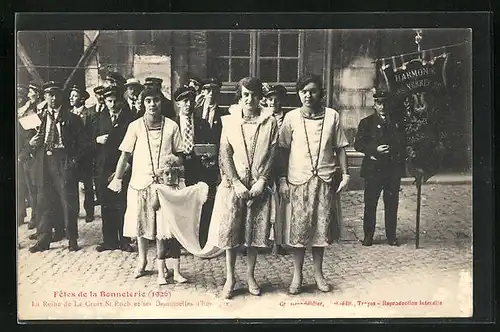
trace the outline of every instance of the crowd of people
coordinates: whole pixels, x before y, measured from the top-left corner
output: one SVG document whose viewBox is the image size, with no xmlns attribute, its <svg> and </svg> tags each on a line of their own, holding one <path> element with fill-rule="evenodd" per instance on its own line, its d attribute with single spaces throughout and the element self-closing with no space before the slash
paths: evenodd
<svg viewBox="0 0 500 332">
<path fill-rule="evenodd" d="M 157 252 L 158 285 L 166 284 L 171 276 L 175 282 L 186 282 L 180 271 L 181 236 L 192 229 L 179 227 L 161 210 L 176 209 L 163 194 L 171 191 L 171 196 L 192 201 L 199 246 L 216 248 L 226 252 L 226 280 L 221 297 L 232 298 L 235 282 L 235 263 L 241 247 L 246 248 L 248 292 L 259 296 L 261 290 L 254 274 L 259 248 L 272 247 L 276 254 L 292 253 L 294 266 L 289 294 L 301 293 L 305 249 L 312 248 L 314 276 L 318 289 L 327 292 L 331 289 L 322 271 L 324 249 L 339 237 L 340 204 L 339 195 L 348 185 L 350 178 L 345 148 L 349 145 L 337 111 L 323 105 L 323 82 L 319 76 L 307 74 L 297 79 L 296 90 L 302 106 L 287 112 L 282 107 L 288 91 L 281 85 L 266 84 L 256 77 L 242 78 L 237 85 L 234 104 L 226 110 L 218 105 L 221 82 L 212 78 L 203 81 L 193 77 L 174 92 L 171 101 L 162 92 L 162 80 L 151 76 L 143 82 L 111 72 L 103 85 L 93 88 L 98 104 L 90 108 L 84 106 L 90 96 L 83 87 L 71 86 L 67 95 L 56 81 L 18 87 L 18 116 L 20 120 L 35 116 L 40 120 L 31 126 L 19 120 L 18 159 L 20 179 L 18 194 L 19 207 L 18 224 L 24 223 L 27 204 L 32 210 L 28 228 L 37 230 L 29 237 L 36 242 L 28 250 L 33 253 L 49 250 L 51 242 L 67 239 L 69 252 L 78 250 L 79 183 L 83 184 L 85 221 L 93 222 L 95 205 L 101 205 L 103 242 L 96 246 L 96 251 L 119 250 L 138 253 L 135 275 L 138 279 L 146 273 L 148 242 L 156 240 Z M 375 113 L 361 122 L 354 147 L 365 154 L 362 173 L 366 180 L 365 197 L 364 246 L 372 246 L 377 202 L 382 189 L 384 193 L 387 238 L 390 245 L 396 245 L 396 221 L 399 186 L 406 156 L 404 139 L 391 119 L 386 92 L 375 92 Z M 173 274 L 166 266 L 165 259 L 173 260 Z"/>
</svg>

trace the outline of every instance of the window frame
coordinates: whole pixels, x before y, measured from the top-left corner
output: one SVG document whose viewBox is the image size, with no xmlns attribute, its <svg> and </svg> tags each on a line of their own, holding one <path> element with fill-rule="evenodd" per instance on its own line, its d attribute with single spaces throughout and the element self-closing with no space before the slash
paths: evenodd
<svg viewBox="0 0 500 332">
<path fill-rule="evenodd" d="M 274 59 L 278 60 L 277 69 L 279 71 L 279 61 L 281 59 L 290 59 L 297 60 L 297 75 L 300 76 L 304 71 L 304 56 L 305 34 L 305 30 L 246 30 L 242 31 L 238 30 L 213 30 L 208 32 L 210 34 L 225 33 L 229 33 L 229 52 L 227 56 L 215 55 L 210 51 L 207 60 L 207 69 L 210 70 L 211 64 L 209 63 L 215 59 L 229 59 L 228 64 L 228 77 L 222 79 L 222 83 L 221 92 L 234 92 L 236 87 L 237 81 L 227 81 L 228 78 L 232 78 L 232 59 L 249 59 L 249 75 L 259 77 L 259 65 L 260 59 Z M 260 56 L 259 35 L 262 33 L 277 33 L 279 36 L 283 34 L 298 34 L 298 48 L 296 57 L 282 56 L 278 52 L 277 56 Z M 249 56 L 233 56 L 231 53 L 232 49 L 231 48 L 232 41 L 231 34 L 234 33 L 248 33 L 250 37 L 249 52 Z M 295 81 L 293 82 L 265 82 L 272 84 L 281 84 L 289 91 L 295 88 Z M 281 38 L 278 36 L 278 48 L 281 48 Z M 277 77 L 279 80 L 279 73 L 278 71 Z M 209 71 L 208 75 L 212 75 Z M 210 48 L 211 45 L 206 45 Z"/>
</svg>

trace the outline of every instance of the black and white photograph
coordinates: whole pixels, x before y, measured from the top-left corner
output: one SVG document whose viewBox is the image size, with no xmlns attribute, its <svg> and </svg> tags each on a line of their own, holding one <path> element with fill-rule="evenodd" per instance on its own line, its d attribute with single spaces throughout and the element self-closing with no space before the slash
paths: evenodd
<svg viewBox="0 0 500 332">
<path fill-rule="evenodd" d="M 333 318 L 375 318 L 472 317 L 473 309 L 472 123 L 473 111 L 472 29 L 466 28 L 413 28 L 392 29 L 62 30 L 18 30 L 15 36 L 17 101 L 16 115 L 17 279 L 18 320 L 63 320 Z"/>
</svg>

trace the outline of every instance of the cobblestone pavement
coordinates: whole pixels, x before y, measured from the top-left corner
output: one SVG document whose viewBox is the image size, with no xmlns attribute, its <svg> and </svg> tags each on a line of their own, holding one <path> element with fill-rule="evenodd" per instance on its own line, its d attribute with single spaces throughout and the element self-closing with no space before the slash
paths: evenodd
<svg viewBox="0 0 500 332">
<path fill-rule="evenodd" d="M 297 296 L 290 296 L 285 292 L 291 280 L 292 266 L 292 255 L 274 256 L 267 251 L 259 255 L 255 275 L 263 290 L 262 296 L 254 297 L 247 292 L 245 277 L 245 256 L 239 255 L 236 265 L 237 283 L 234 299 L 228 301 L 219 300 L 216 295 L 221 291 L 225 276 L 225 259 L 223 255 L 210 260 L 204 260 L 185 253 L 181 258 L 181 270 L 189 280 L 188 284 L 170 284 L 160 287 L 156 285 L 155 246 L 151 245 L 149 252 L 148 275 L 134 280 L 133 271 L 137 254 L 117 251 L 97 253 L 94 248 L 101 240 L 101 227 L 100 210 L 96 207 L 97 219 L 91 224 L 79 219 L 80 251 L 68 252 L 66 240 L 51 244 L 51 249 L 42 253 L 30 254 L 27 250 L 31 243 L 26 225 L 19 226 L 18 275 L 19 319 L 63 318 L 70 319 L 196 318 L 207 317 L 221 318 L 330 317 L 400 317 L 467 316 L 472 313 L 472 186 L 468 185 L 427 184 L 422 187 L 422 199 L 420 249 L 415 249 L 415 230 L 416 188 L 410 185 L 402 186 L 399 211 L 398 236 L 402 246 L 390 247 L 384 243 L 383 201 L 379 202 L 376 242 L 372 247 L 362 247 L 357 239 L 362 239 L 363 191 L 348 191 L 342 197 L 344 239 L 325 250 L 324 267 L 325 275 L 334 289 L 329 294 L 317 291 L 312 274 L 312 257 L 308 250 L 304 267 L 304 292 Z"/>
</svg>

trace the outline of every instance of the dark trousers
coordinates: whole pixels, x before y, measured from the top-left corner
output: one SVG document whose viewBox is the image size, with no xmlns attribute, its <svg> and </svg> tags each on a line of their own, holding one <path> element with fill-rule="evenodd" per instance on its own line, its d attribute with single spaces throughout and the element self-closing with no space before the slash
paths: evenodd
<svg viewBox="0 0 500 332">
<path fill-rule="evenodd" d="M 116 193 L 108 189 L 106 183 L 99 183 L 100 192 L 99 196 L 101 200 L 102 231 L 103 235 L 103 242 L 105 246 L 116 247 L 129 243 L 131 239 L 123 237 L 123 231 L 124 217 L 126 209 L 126 203 L 127 187 L 125 183 L 124 184 L 121 193 Z"/>
<path fill-rule="evenodd" d="M 38 242 L 41 247 L 48 247 L 50 243 L 53 228 L 57 231 L 65 230 L 66 238 L 71 242 L 76 241 L 78 237 L 78 230 L 77 226 L 79 206 L 78 181 L 70 167 L 65 152 L 56 149 L 51 156 L 43 154 L 43 184 L 38 188 L 37 199 L 37 212 L 39 215 L 39 221 L 37 227 L 37 232 L 39 233 Z"/>
<path fill-rule="evenodd" d="M 385 226 L 387 239 L 392 240 L 396 238 L 397 214 L 399 199 L 399 188 L 400 190 L 401 177 L 392 175 L 385 175 L 385 176 L 365 178 L 364 201 L 364 221 L 363 225 L 364 229 L 364 234 L 366 238 L 373 238 L 376 222 L 376 213 L 378 201 L 381 193 L 383 191 Z"/>
<path fill-rule="evenodd" d="M 86 174 L 81 177 L 81 182 L 83 183 L 84 187 L 84 203 L 83 203 L 86 214 L 86 216 L 90 216 L 93 217 L 94 215 L 94 193 L 93 180 L 92 175 L 88 174 L 89 175 Z"/>
<path fill-rule="evenodd" d="M 170 258 L 179 259 L 180 257 L 180 249 L 181 247 L 179 242 L 174 238 L 170 239 L 165 239 L 161 240 L 157 239 L 157 241 L 159 241 L 158 259 L 165 259 Z"/>
</svg>

